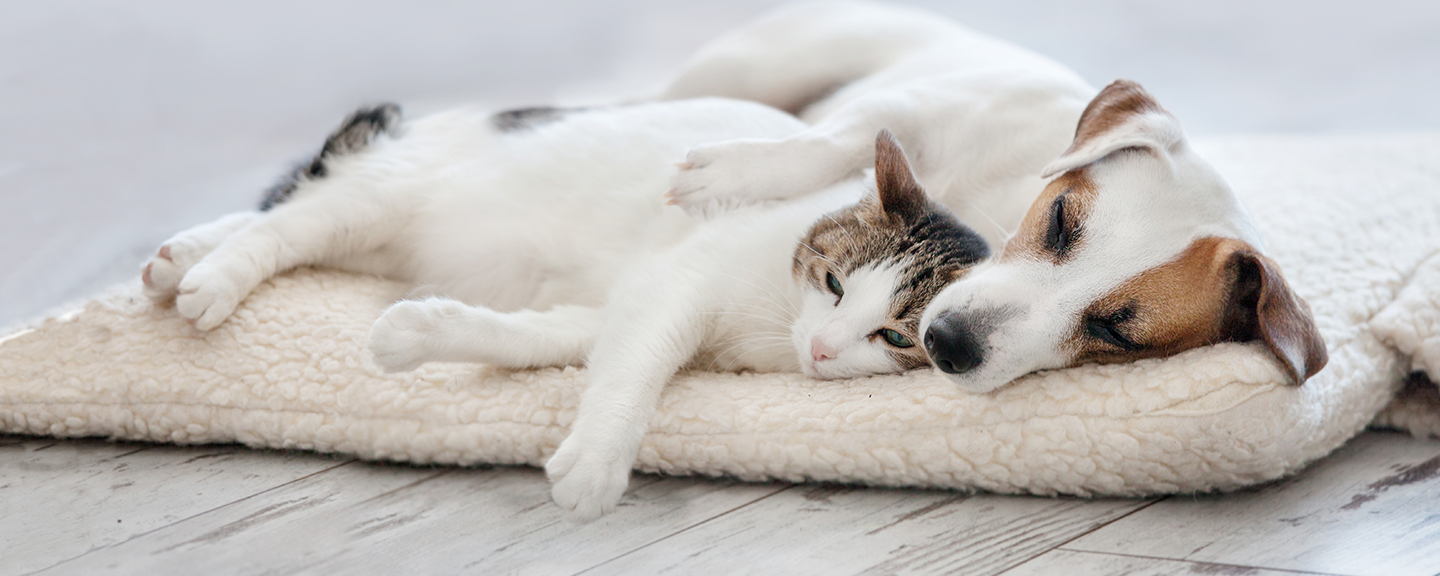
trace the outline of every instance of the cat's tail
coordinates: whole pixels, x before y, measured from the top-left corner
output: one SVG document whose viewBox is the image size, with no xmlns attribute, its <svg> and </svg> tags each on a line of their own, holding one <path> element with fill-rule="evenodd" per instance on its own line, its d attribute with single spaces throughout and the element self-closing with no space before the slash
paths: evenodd
<svg viewBox="0 0 1440 576">
<path fill-rule="evenodd" d="M 328 174 L 327 161 L 342 156 L 356 153 L 365 149 L 377 138 L 382 135 L 393 137 L 398 135 L 402 114 L 400 106 L 393 103 L 383 103 L 378 105 L 362 107 L 351 113 L 326 140 L 320 151 L 311 159 L 299 164 L 266 192 L 260 207 L 260 211 L 267 211 L 288 200 L 302 183 L 323 178 Z"/>
</svg>

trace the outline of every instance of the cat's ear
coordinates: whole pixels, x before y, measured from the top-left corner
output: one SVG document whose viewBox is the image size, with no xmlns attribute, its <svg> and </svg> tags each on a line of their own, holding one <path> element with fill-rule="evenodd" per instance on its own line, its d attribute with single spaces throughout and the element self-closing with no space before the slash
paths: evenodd
<svg viewBox="0 0 1440 576">
<path fill-rule="evenodd" d="M 924 189 L 918 183 L 905 156 L 904 150 L 890 131 L 882 129 L 876 137 L 875 166 L 875 176 L 878 194 L 882 209 L 887 214 L 897 216 L 903 221 L 908 221 L 923 215 L 927 200 Z"/>
</svg>

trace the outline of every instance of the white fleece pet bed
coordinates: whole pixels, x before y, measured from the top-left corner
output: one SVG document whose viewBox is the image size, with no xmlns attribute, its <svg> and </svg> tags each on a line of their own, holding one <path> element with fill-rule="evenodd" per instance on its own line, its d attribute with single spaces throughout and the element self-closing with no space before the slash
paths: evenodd
<svg viewBox="0 0 1440 576">
<path fill-rule="evenodd" d="M 1091 366 L 1032 375 L 990 395 L 968 395 L 931 371 L 849 381 L 812 381 L 798 375 L 687 374 L 670 385 L 639 456 L 639 469 L 678 474 L 725 474 L 747 479 L 819 480 L 1012 492 L 1127 495 L 1231 489 L 1280 477 L 1328 453 L 1374 420 L 1421 433 L 1440 433 L 1440 413 L 1430 393 L 1406 394 L 1384 412 L 1410 370 L 1440 370 L 1440 134 L 1367 138 L 1253 137 L 1200 141 L 1200 150 L 1231 180 L 1263 227 L 1271 254 L 1313 310 L 1330 350 L 1330 365 L 1302 387 L 1287 386 L 1281 368 L 1256 345 L 1227 344 L 1131 365 Z M 222 327 L 200 337 L 170 309 L 153 309 L 133 282 L 68 314 L 0 341 L 0 427 L 4 432 L 194 443 L 238 441 L 254 447 L 297 448 L 411 462 L 542 464 L 566 434 L 584 384 L 585 370 L 502 371 L 475 365 L 429 365 L 411 374 L 381 375 L 365 347 L 370 322 L 407 288 L 397 283 L 333 272 L 301 270 L 262 285 Z"/>
</svg>

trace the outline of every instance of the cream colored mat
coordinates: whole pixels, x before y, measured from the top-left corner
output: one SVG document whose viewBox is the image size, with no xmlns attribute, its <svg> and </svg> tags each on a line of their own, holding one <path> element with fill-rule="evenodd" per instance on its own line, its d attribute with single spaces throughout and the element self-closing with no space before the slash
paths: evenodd
<svg viewBox="0 0 1440 576">
<path fill-rule="evenodd" d="M 1079 368 L 1031 375 L 992 395 L 967 395 L 931 372 L 836 382 L 810 381 L 798 375 L 685 374 L 669 386 L 639 457 L 639 469 L 671 473 L 981 489 L 1010 492 L 1130 495 L 1234 488 L 1283 476 L 1324 455 L 1366 426 L 1391 401 L 1408 371 L 1440 366 L 1440 281 L 1440 235 L 1440 134 L 1381 138 L 1233 138 L 1201 142 L 1200 149 L 1229 177 L 1254 212 L 1290 282 L 1310 302 L 1330 348 L 1330 365 L 1301 388 L 1285 386 L 1279 366 L 1256 345 L 1227 344 L 1129 365 Z M 61 436 L 100 436 L 182 443 L 239 441 L 252 446 L 298 448 L 412 462 L 541 464 L 564 436 L 584 384 L 584 370 L 500 371 L 477 365 L 431 364 L 411 374 L 381 375 L 364 347 L 370 322 L 406 288 L 393 282 L 328 271 L 301 270 L 264 284 L 217 330 L 200 336 L 170 310 L 153 308 L 132 283 L 67 315 L 0 342 L 0 431 Z M 1423 399 L 1402 401 L 1381 418 L 1423 433 L 1440 430 L 1440 416 Z"/>
</svg>

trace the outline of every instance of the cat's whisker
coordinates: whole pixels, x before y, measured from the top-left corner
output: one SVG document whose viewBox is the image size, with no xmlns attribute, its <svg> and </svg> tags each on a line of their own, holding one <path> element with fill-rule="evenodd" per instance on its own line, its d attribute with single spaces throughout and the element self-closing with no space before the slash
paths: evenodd
<svg viewBox="0 0 1440 576">
<path fill-rule="evenodd" d="M 962 196 L 962 199 L 968 204 L 990 224 L 998 230 L 1004 237 L 1007 242 L 1015 233 L 1001 225 L 985 211 L 979 205 L 969 198 Z"/>
<path fill-rule="evenodd" d="M 756 274 L 752 271 L 745 269 L 735 265 L 731 265 L 732 268 L 738 268 L 743 271 L 750 272 L 752 276 L 762 279 L 774 289 L 776 294 L 783 294 L 786 292 L 770 278 L 760 274 Z M 739 279 L 739 277 L 731 275 L 732 278 Z"/>
<path fill-rule="evenodd" d="M 781 344 L 777 342 L 766 345 L 758 346 L 744 352 L 738 354 L 727 363 L 723 371 L 728 372 L 732 371 L 735 365 L 746 355 L 771 349 Z M 716 358 L 712 360 L 711 367 L 724 355 L 738 346 L 755 343 L 747 339 L 741 342 L 716 355 Z"/>
<path fill-rule="evenodd" d="M 788 299 L 783 297 L 770 301 L 771 303 L 779 306 L 782 312 L 791 318 L 798 317 L 798 311 Z M 735 275 L 721 273 L 725 276 L 748 285 L 763 293 L 767 292 L 764 288 L 752 282 L 749 282 Z M 779 295 L 783 295 L 787 292 L 782 289 L 771 280 L 765 279 L 771 286 L 775 290 L 769 294 Z M 736 304 L 744 305 L 757 306 L 751 303 L 737 302 Z"/>
<path fill-rule="evenodd" d="M 858 245 L 850 233 L 848 228 L 840 224 L 830 213 L 827 213 L 823 215 L 838 227 L 844 234 L 850 249 L 856 253 L 860 252 Z"/>
<path fill-rule="evenodd" d="M 819 258 L 823 260 L 839 266 L 840 264 L 834 260 L 824 255 L 804 241 L 801 241 L 800 244 L 809 250 L 813 253 Z"/>
<path fill-rule="evenodd" d="M 796 302 L 789 298 L 779 297 L 765 302 L 775 308 L 769 308 L 747 302 L 738 302 L 733 304 L 750 307 L 765 312 L 774 312 L 776 307 L 785 316 L 792 319 L 799 317 L 801 311 Z M 731 267 L 747 272 L 753 277 L 759 278 L 771 286 L 772 291 L 767 292 L 760 286 L 752 282 L 747 281 L 737 275 L 720 273 L 727 277 L 744 283 L 770 295 L 781 296 L 786 295 L 788 290 L 777 285 L 774 280 L 745 269 L 732 265 Z M 825 257 L 817 252 L 821 259 Z"/>
<path fill-rule="evenodd" d="M 742 340 L 726 348 L 718 353 L 714 354 L 707 370 L 713 369 L 718 361 L 726 355 L 737 348 L 747 345 L 748 341 Z M 736 355 L 727 365 L 723 371 L 731 371 L 735 364 L 741 358 L 750 351 L 746 351 Z"/>
</svg>

